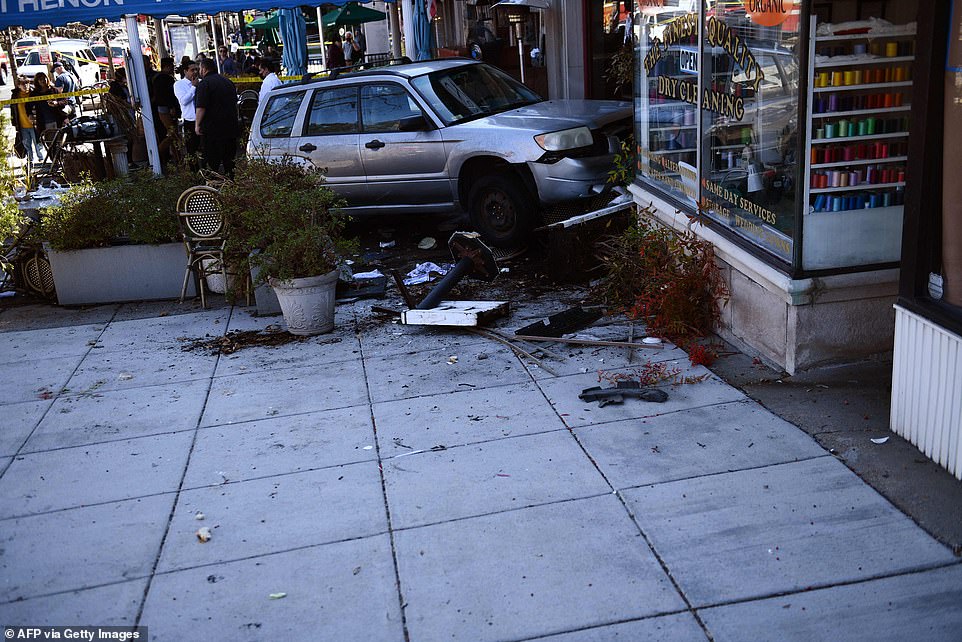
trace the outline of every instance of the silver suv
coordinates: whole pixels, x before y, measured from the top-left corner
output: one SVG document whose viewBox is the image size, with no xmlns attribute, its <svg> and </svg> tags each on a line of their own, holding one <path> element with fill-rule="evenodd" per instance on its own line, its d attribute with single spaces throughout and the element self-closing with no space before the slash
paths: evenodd
<svg viewBox="0 0 962 642">
<path fill-rule="evenodd" d="M 326 169 L 328 184 L 347 201 L 346 212 L 353 215 L 467 211 L 475 228 L 493 245 L 507 247 L 521 243 L 538 220 L 540 206 L 592 196 L 603 190 L 621 139 L 632 131 L 630 102 L 574 100 L 547 101 L 496 68 L 468 59 L 445 59 L 377 67 L 276 87 L 256 110 L 248 150 L 250 154 L 268 158 L 293 157 Z"/>
</svg>

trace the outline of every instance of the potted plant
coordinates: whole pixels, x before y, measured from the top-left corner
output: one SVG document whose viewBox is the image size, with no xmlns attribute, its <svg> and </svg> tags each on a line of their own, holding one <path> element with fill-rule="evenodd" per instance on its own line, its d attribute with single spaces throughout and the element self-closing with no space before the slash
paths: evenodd
<svg viewBox="0 0 962 642">
<path fill-rule="evenodd" d="M 251 256 L 251 264 L 258 272 L 258 281 L 268 281 L 276 294 L 289 332 L 299 335 L 313 335 L 332 331 L 334 324 L 335 289 L 338 277 L 338 264 L 341 256 L 354 248 L 354 243 L 343 236 L 346 219 L 339 211 L 340 199 L 325 185 L 322 171 L 287 158 L 271 161 L 251 157 L 238 167 L 234 177 L 221 188 L 221 205 L 224 212 L 228 253 Z"/>
<path fill-rule="evenodd" d="M 112 181 L 93 183 L 87 180 L 77 184 L 60 197 L 60 204 L 44 209 L 39 230 L 52 268 L 58 301 L 62 305 L 73 305 L 176 298 L 180 296 L 186 262 L 184 247 L 180 241 L 176 211 L 176 200 L 184 189 L 201 181 L 196 175 L 171 168 L 167 176 L 157 177 L 145 172 Z"/>
</svg>

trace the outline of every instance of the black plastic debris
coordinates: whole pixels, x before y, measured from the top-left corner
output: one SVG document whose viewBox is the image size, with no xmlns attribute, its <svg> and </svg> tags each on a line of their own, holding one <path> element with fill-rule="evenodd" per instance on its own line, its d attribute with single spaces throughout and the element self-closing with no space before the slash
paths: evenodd
<svg viewBox="0 0 962 642">
<path fill-rule="evenodd" d="M 602 314 L 601 310 L 585 310 L 580 305 L 549 316 L 545 319 L 516 330 L 515 335 L 547 337 L 557 338 L 569 333 L 576 332 L 585 328 L 601 318 Z"/>
<path fill-rule="evenodd" d="M 587 402 L 598 401 L 600 408 L 610 404 L 622 404 L 625 397 L 635 397 L 647 402 L 662 403 L 668 400 L 668 395 L 665 391 L 656 388 L 644 387 L 637 381 L 619 381 L 614 388 L 591 387 L 584 390 L 579 394 L 579 399 Z"/>
</svg>

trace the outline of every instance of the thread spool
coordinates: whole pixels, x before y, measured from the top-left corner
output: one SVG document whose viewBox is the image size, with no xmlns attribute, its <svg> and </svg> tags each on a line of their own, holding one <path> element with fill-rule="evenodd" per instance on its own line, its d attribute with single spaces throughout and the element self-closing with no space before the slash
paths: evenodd
<svg viewBox="0 0 962 642">
<path fill-rule="evenodd" d="M 863 55 L 867 53 L 867 48 L 866 44 L 862 43 L 855 43 L 853 46 L 853 54 L 858 55 Z"/>
<path fill-rule="evenodd" d="M 832 72 L 832 86 L 838 87 L 839 86 L 843 86 L 844 82 L 844 75 L 842 71 Z"/>
<path fill-rule="evenodd" d="M 885 57 L 898 57 L 898 42 L 888 42 L 885 46 Z"/>
<path fill-rule="evenodd" d="M 876 132 L 876 118 L 872 117 L 867 119 L 868 122 L 867 127 L 867 135 L 874 135 Z"/>
<path fill-rule="evenodd" d="M 849 86 L 855 84 L 855 75 L 853 71 L 847 70 L 843 72 L 843 79 L 844 85 Z"/>
</svg>

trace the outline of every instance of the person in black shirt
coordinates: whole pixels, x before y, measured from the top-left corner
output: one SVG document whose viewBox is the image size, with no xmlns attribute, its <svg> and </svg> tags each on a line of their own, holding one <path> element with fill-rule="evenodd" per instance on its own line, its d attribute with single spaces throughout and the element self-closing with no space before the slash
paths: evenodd
<svg viewBox="0 0 962 642">
<path fill-rule="evenodd" d="M 179 107 L 179 103 L 174 93 L 174 58 L 164 56 L 161 60 L 161 70 L 153 79 L 153 98 L 160 125 L 164 128 L 162 132 L 159 126 L 156 132 L 159 140 L 158 146 L 162 164 L 166 164 L 169 159 L 169 150 L 176 132 L 177 114 Z"/>
<path fill-rule="evenodd" d="M 234 83 L 217 72 L 216 61 L 205 58 L 200 64 L 201 80 L 197 87 L 195 101 L 196 112 L 195 129 L 196 133 L 201 136 L 206 162 L 209 169 L 217 172 L 223 164 L 223 174 L 233 177 L 238 136 L 241 134 L 237 109 L 237 92 Z"/>
</svg>

